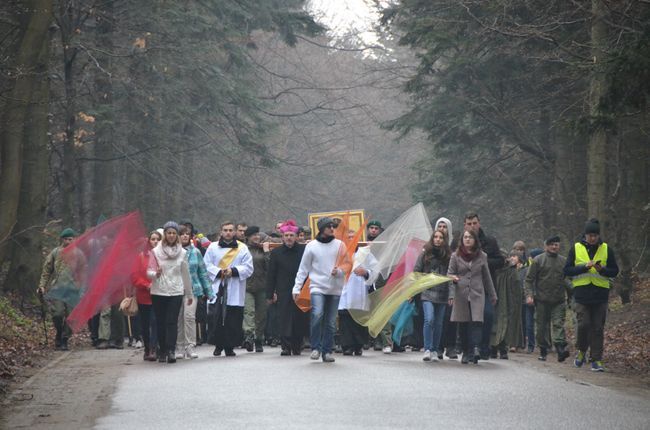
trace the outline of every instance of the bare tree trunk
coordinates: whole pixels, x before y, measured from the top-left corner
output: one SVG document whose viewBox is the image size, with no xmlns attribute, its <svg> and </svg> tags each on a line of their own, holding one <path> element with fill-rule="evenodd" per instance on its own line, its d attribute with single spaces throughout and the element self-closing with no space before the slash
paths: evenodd
<svg viewBox="0 0 650 430">
<path fill-rule="evenodd" d="M 34 292 L 40 276 L 42 261 L 42 229 L 46 217 L 48 164 L 48 135 L 49 125 L 48 121 L 50 85 L 47 75 L 50 50 L 50 37 L 44 37 L 38 63 L 37 73 L 40 78 L 33 89 L 27 123 L 25 125 L 24 153 L 17 226 L 18 233 L 15 238 L 10 268 L 5 289 L 21 290 L 25 296 Z M 41 2 L 48 4 L 40 6 L 50 8 L 52 0 Z"/>
<path fill-rule="evenodd" d="M 64 225 L 78 226 L 76 222 L 75 200 L 77 196 L 77 166 L 75 144 L 76 96 L 76 91 L 74 79 L 74 64 L 77 53 L 77 48 L 70 45 L 74 28 L 74 8 L 66 2 L 60 2 L 61 38 L 63 52 L 64 86 L 64 94 L 65 138 L 63 144 L 62 183 L 61 187 L 62 203 L 62 216 Z"/>
<path fill-rule="evenodd" d="M 97 160 L 94 164 L 93 196 L 90 210 L 92 219 L 96 220 L 102 215 L 108 217 L 112 216 L 113 203 L 112 198 L 113 192 L 113 163 L 109 160 L 113 153 L 111 146 L 114 142 L 114 123 L 113 100 L 112 78 L 110 74 L 111 66 L 110 56 L 101 52 L 113 52 L 113 1 L 103 3 L 98 8 L 96 34 L 97 45 L 101 50 L 96 57 L 99 64 L 95 80 L 97 113 L 95 134 L 96 134 L 94 154 Z"/>
<path fill-rule="evenodd" d="M 607 184 L 607 150 L 608 128 L 604 121 L 605 117 L 602 110 L 602 104 L 603 98 L 607 92 L 607 82 L 604 67 L 606 54 L 607 36 L 607 25 L 604 20 L 607 10 L 603 0 L 592 0 L 592 15 L 591 34 L 592 54 L 594 62 L 590 82 L 589 100 L 590 114 L 592 121 L 592 128 L 587 153 L 588 170 L 587 175 L 587 204 L 589 216 L 598 218 L 601 222 L 601 234 L 605 234 L 604 230 L 607 224 L 605 207 Z"/>
<path fill-rule="evenodd" d="M 23 164 L 23 145 L 33 88 L 42 77 L 35 75 L 34 70 L 38 65 L 43 45 L 43 41 L 47 39 L 47 32 L 52 17 L 51 0 L 35 0 L 26 3 L 25 8 L 31 14 L 21 42 L 15 64 L 17 69 L 21 71 L 17 76 L 15 84 L 5 108 L 0 139 L 2 167 L 0 171 L 0 261 L 4 261 L 9 254 L 9 238 L 14 231 L 16 226 L 20 195 Z"/>
</svg>

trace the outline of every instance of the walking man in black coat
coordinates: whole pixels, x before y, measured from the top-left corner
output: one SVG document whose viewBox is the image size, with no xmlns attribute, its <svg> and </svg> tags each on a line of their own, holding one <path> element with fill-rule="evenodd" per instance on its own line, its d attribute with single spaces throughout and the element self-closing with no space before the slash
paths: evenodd
<svg viewBox="0 0 650 430">
<path fill-rule="evenodd" d="M 268 266 L 266 287 L 267 299 L 268 304 L 277 303 L 280 325 L 282 356 L 300 355 L 304 336 L 309 333 L 309 313 L 303 312 L 298 308 L 293 299 L 292 291 L 297 273 L 306 245 L 297 243 L 298 228 L 294 221 L 290 220 L 280 226 L 283 244 L 271 251 Z"/>
</svg>

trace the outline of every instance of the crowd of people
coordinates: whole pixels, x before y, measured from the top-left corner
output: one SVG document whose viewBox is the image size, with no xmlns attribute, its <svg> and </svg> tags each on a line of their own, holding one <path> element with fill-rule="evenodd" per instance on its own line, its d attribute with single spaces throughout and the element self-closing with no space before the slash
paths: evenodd
<svg viewBox="0 0 650 430">
<path fill-rule="evenodd" d="M 237 347 L 262 354 L 265 346 L 280 346 L 280 356 L 300 355 L 309 350 L 311 359 L 330 363 L 335 361 L 334 355 L 360 356 L 370 348 L 387 354 L 406 351 L 423 351 L 424 362 L 460 358 L 462 365 L 496 358 L 508 360 L 508 353 L 519 351 L 533 353 L 537 348 L 540 360 L 544 361 L 552 350 L 562 363 L 571 355 L 564 328 L 568 305 L 575 313 L 576 337 L 574 365 L 581 368 L 588 360 L 592 371 L 604 371 L 603 356 L 604 331 L 611 280 L 619 273 L 613 249 L 601 240 L 599 221 L 589 219 L 579 239 L 569 247 L 567 257 L 561 256 L 561 238 L 555 234 L 544 241 L 544 248 L 528 250 L 523 240 L 515 242 L 510 251 L 501 250 L 495 238 L 484 233 L 478 213 L 466 213 L 462 230 L 454 235 L 450 219 L 442 217 L 432 223 L 433 233 L 422 249 L 412 271 L 445 276 L 447 280 L 408 299 L 416 307 L 411 332 L 396 336 L 390 323 L 373 339 L 350 311 L 369 294 L 384 287 L 387 279 L 377 274 L 377 261 L 363 242 L 354 251 L 353 259 L 341 258 L 347 246 L 334 236 L 339 220 L 328 217 L 319 218 L 314 236 L 308 227 L 300 227 L 292 220 L 278 222 L 273 230 L 265 233 L 258 227 L 230 221 L 222 222 L 216 235 L 199 234 L 190 221 L 170 221 L 148 235 L 147 248 L 134 263 L 131 279 L 139 313 L 126 318 L 117 305 L 107 306 L 87 322 L 93 344 L 98 349 L 123 348 L 126 337 L 130 346 L 143 347 L 143 360 L 173 363 L 180 359 L 197 359 L 196 345 L 213 344 L 213 356 L 235 356 Z M 69 227 L 61 232 L 61 244 L 47 256 L 37 292 L 42 296 L 69 277 L 70 269 L 61 257 L 62 250 L 73 242 L 77 234 Z M 55 347 L 66 351 L 71 333 L 66 321 L 71 305 L 63 299 L 48 297 L 56 334 Z M 373 219 L 367 223 L 366 238 L 368 244 L 382 235 L 382 222 Z M 296 303 L 307 287 L 311 306 L 308 313 Z M 349 229 L 350 238 L 357 232 Z"/>
</svg>

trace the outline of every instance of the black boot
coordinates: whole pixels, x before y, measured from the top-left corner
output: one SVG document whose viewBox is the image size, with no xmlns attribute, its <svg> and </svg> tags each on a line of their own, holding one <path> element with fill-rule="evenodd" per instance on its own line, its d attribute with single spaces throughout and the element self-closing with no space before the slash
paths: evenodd
<svg viewBox="0 0 650 430">
<path fill-rule="evenodd" d="M 506 346 L 502 345 L 499 348 L 499 358 L 502 359 L 506 359 L 506 361 L 509 357 L 508 356 L 508 350 Z"/>
<path fill-rule="evenodd" d="M 546 361 L 547 354 L 548 352 L 546 347 L 540 347 L 540 355 L 538 358 L 538 360 L 542 361 Z"/>
<path fill-rule="evenodd" d="M 175 351 L 171 350 L 172 351 L 168 351 L 167 356 L 167 363 L 176 363 L 177 359 L 176 358 Z"/>
<path fill-rule="evenodd" d="M 52 317 L 53 324 L 55 328 L 56 332 L 55 339 L 55 349 L 57 350 L 61 350 L 62 341 L 63 325 L 63 318 L 61 317 Z"/>
<path fill-rule="evenodd" d="M 495 359 L 497 358 L 497 347 L 495 346 L 491 346 L 490 349 L 490 358 Z"/>
<path fill-rule="evenodd" d="M 257 340 L 254 342 L 255 346 L 255 352 L 260 353 L 264 351 L 262 342 L 258 340 Z"/>
<path fill-rule="evenodd" d="M 565 346 L 560 344 L 556 344 L 557 357 L 558 361 L 559 362 L 563 362 L 570 356 L 570 352 L 568 350 L 567 351 Z"/>
<path fill-rule="evenodd" d="M 253 339 L 251 336 L 247 336 L 242 345 L 243 348 L 246 349 L 247 352 L 252 352 L 254 349 L 254 344 Z"/>
</svg>

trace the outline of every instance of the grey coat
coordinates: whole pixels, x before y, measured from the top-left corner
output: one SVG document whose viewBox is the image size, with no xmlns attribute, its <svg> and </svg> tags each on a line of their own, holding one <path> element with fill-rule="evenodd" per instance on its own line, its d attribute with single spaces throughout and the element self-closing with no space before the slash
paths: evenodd
<svg viewBox="0 0 650 430">
<path fill-rule="evenodd" d="M 419 255 L 419 256 L 415 264 L 413 271 L 423 273 L 434 273 L 442 275 L 447 275 L 447 266 L 434 256 L 431 259 L 427 264 L 424 264 L 424 252 Z M 421 301 L 428 301 L 434 303 L 447 303 L 449 295 L 449 286 L 450 282 L 446 282 L 426 290 L 421 293 Z"/>
<path fill-rule="evenodd" d="M 483 317 L 486 291 L 490 298 L 498 299 L 496 293 L 489 271 L 487 255 L 482 252 L 470 262 L 466 261 L 455 252 L 451 257 L 447 274 L 449 276 L 457 276 L 461 279 L 450 290 L 449 298 L 454 300 L 451 316 L 451 321 L 456 322 L 483 322 Z"/>
</svg>

